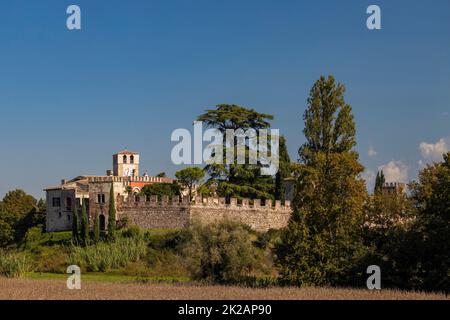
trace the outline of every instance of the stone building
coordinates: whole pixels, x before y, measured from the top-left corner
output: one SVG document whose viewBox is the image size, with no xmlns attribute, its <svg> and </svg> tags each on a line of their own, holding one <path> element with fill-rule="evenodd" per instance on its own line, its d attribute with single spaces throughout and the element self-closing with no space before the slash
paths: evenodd
<svg viewBox="0 0 450 320">
<path fill-rule="evenodd" d="M 108 170 L 105 176 L 80 176 L 69 181 L 63 181 L 58 186 L 46 188 L 47 213 L 46 230 L 50 232 L 71 230 L 74 208 L 80 209 L 83 198 L 87 206 L 88 218 L 92 226 L 95 214 L 99 215 L 101 229 L 106 231 L 108 218 L 111 185 L 113 185 L 114 195 L 116 203 L 116 220 L 125 218 L 132 224 L 145 228 L 184 228 L 194 221 L 206 223 L 212 223 L 225 219 L 242 222 L 257 230 L 262 231 L 281 228 L 287 224 L 290 216 L 290 201 L 286 201 L 283 207 L 279 201 L 275 202 L 245 199 L 241 201 L 231 198 L 228 202 L 223 198 L 209 198 L 205 199 L 197 198 L 192 203 L 185 195 L 175 199 L 140 196 L 140 192 L 144 186 L 156 183 L 174 183 L 175 179 L 159 177 L 152 177 L 145 174 L 139 177 L 139 153 L 124 150 L 113 155 L 113 170 Z"/>
</svg>

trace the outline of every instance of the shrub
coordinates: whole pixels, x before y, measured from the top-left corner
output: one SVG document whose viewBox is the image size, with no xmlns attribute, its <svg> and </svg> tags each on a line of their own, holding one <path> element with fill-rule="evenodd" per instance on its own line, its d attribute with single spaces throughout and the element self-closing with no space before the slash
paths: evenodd
<svg viewBox="0 0 450 320">
<path fill-rule="evenodd" d="M 194 225 L 189 229 L 190 239 L 187 241 L 182 250 L 187 265 L 194 279 L 223 283 L 233 283 L 238 282 L 244 278 L 252 275 L 254 271 L 262 267 L 262 256 L 261 251 L 254 247 L 251 238 L 251 234 L 245 226 L 237 223 L 224 221 L 218 224 L 212 224 L 203 226 L 199 225 Z"/>
<path fill-rule="evenodd" d="M 73 247 L 69 259 L 69 263 L 77 265 L 84 269 L 84 270 L 96 272 L 101 271 L 103 272 L 124 267 L 129 263 L 137 261 L 146 255 L 146 244 L 142 239 L 120 238 L 115 241 L 110 243 L 100 243 L 94 246 L 82 247 Z"/>
<path fill-rule="evenodd" d="M 23 239 L 23 241 L 25 244 L 25 246 L 29 246 L 42 240 L 42 227 L 40 226 L 35 226 L 37 227 L 33 227 L 27 230 Z"/>
<path fill-rule="evenodd" d="M 122 235 L 124 238 L 128 238 L 139 239 L 143 238 L 143 231 L 137 226 L 133 225 L 127 228 L 122 231 Z"/>
<path fill-rule="evenodd" d="M 0 251 L 0 275 L 12 278 L 13 277 L 21 277 L 24 273 L 29 272 L 33 270 L 33 265 L 30 258 L 26 254 L 22 253 L 9 253 Z"/>
</svg>

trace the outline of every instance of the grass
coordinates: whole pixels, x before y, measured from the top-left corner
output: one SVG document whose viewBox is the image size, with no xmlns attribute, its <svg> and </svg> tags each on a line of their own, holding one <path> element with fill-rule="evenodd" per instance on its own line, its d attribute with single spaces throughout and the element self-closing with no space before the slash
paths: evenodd
<svg viewBox="0 0 450 320">
<path fill-rule="evenodd" d="M 31 260 L 27 254 L 15 252 L 13 253 L 0 251 L 0 275 L 12 278 L 15 277 L 20 277 L 34 268 Z"/>
<path fill-rule="evenodd" d="M 117 300 L 121 299 L 148 300 L 209 300 L 213 299 L 226 300 L 337 300 L 442 300 L 449 298 L 442 294 L 437 294 L 391 290 L 374 291 L 354 289 L 324 288 L 298 288 L 292 287 L 250 288 L 235 286 L 211 286 L 186 283 L 169 284 L 165 283 L 153 283 L 134 281 L 122 281 L 123 276 L 116 278 L 112 275 L 110 276 L 113 281 L 103 281 L 104 274 L 98 276 L 94 274 L 82 276 L 81 290 L 69 290 L 66 286 L 66 277 L 60 278 L 64 275 L 30 275 L 31 279 L 12 279 L 0 278 L 0 299 L 39 299 L 68 300 L 72 299 L 81 300 Z M 44 277 L 55 277 L 50 279 Z"/>
<path fill-rule="evenodd" d="M 163 282 L 168 283 L 185 283 L 191 280 L 187 277 L 159 276 L 141 276 L 125 275 L 121 273 L 117 272 L 91 272 L 89 273 L 82 273 L 82 280 L 85 281 L 103 282 L 122 283 L 159 283 Z M 49 273 L 29 272 L 24 275 L 24 278 L 32 280 L 66 280 L 70 274 L 56 273 Z"/>
</svg>

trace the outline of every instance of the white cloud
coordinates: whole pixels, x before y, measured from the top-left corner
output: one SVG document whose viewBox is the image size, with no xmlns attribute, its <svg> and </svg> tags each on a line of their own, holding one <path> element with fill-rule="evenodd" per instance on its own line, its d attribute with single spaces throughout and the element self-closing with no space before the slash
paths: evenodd
<svg viewBox="0 0 450 320">
<path fill-rule="evenodd" d="M 404 183 L 408 182 L 408 167 L 401 161 L 400 161 L 393 160 L 388 163 L 379 167 L 378 169 L 383 171 L 385 177 L 385 181 L 388 182 L 404 182 Z"/>
<path fill-rule="evenodd" d="M 368 155 L 369 157 L 373 157 L 377 155 L 378 153 L 371 145 L 368 151 Z"/>
<path fill-rule="evenodd" d="M 362 173 L 361 176 L 366 182 L 367 189 L 370 191 L 373 190 L 375 183 L 376 173 L 373 171 L 369 169 L 368 169 Z"/>
<path fill-rule="evenodd" d="M 426 163 L 437 162 L 441 161 L 443 159 L 443 155 L 449 151 L 450 147 L 450 139 L 446 138 L 441 138 L 438 142 L 434 143 L 430 143 L 424 142 L 420 143 L 419 148 L 423 159 L 419 163 L 420 166 L 422 166 Z"/>
</svg>

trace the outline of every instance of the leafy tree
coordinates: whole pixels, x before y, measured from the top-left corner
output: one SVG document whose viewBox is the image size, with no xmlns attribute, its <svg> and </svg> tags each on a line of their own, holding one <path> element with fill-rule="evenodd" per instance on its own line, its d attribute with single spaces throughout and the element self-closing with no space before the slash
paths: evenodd
<svg viewBox="0 0 450 320">
<path fill-rule="evenodd" d="M 95 212 L 94 218 L 93 233 L 93 240 L 95 244 L 99 243 L 100 239 L 100 224 L 98 212 Z"/>
<path fill-rule="evenodd" d="M 111 183 L 109 201 L 108 225 L 108 237 L 112 240 L 113 240 L 115 236 L 116 226 L 116 215 L 115 198 L 114 187 L 113 183 Z"/>
<path fill-rule="evenodd" d="M 157 174 L 156 177 L 161 177 L 162 178 L 166 177 L 166 172 L 161 172 Z"/>
<path fill-rule="evenodd" d="M 7 193 L 0 203 L 0 245 L 3 246 L 14 241 L 14 240 L 19 241 L 25 234 L 28 229 L 42 222 L 43 212 L 45 212 L 45 205 L 42 213 L 42 203 L 38 203 L 32 196 L 27 194 L 22 190 L 15 190 Z"/>
<path fill-rule="evenodd" d="M 155 195 L 160 196 L 164 196 L 162 195 L 168 196 L 171 198 L 173 198 L 180 195 L 180 186 L 176 183 L 168 184 L 170 183 L 155 183 L 153 184 L 144 186 L 141 191 L 141 192 L 147 196 Z"/>
<path fill-rule="evenodd" d="M 89 223 L 86 206 L 86 202 L 84 198 L 82 201 L 81 216 L 81 222 L 80 237 L 81 243 L 85 246 L 89 245 Z"/>
<path fill-rule="evenodd" d="M 80 228 L 78 214 L 78 210 L 76 207 L 76 205 L 73 206 L 73 210 L 72 229 L 72 239 L 73 243 L 77 245 L 80 244 Z"/>
<path fill-rule="evenodd" d="M 355 126 L 350 106 L 345 103 L 343 95 L 345 90 L 343 85 L 335 83 L 334 77 L 322 77 L 314 84 L 308 99 L 308 106 L 304 114 L 306 143 L 299 148 L 299 155 L 302 163 L 297 166 L 297 182 L 294 203 L 294 211 L 287 228 L 282 236 L 282 241 L 277 249 L 278 261 L 282 280 L 289 283 L 316 285 L 339 285 L 348 284 L 349 279 L 354 278 L 354 266 L 367 254 L 362 235 L 367 195 L 364 181 L 359 177 L 364 169 L 358 160 L 358 154 L 352 149 L 356 143 L 355 138 Z"/>
<path fill-rule="evenodd" d="M 183 254 L 186 260 L 186 264 L 195 279 L 224 283 L 237 282 L 250 275 L 261 267 L 260 253 L 252 242 L 252 236 L 247 227 L 243 225 L 233 222 L 226 221 L 217 224 L 201 225 L 196 224 L 190 227 L 188 231 L 188 239 L 182 249 Z"/>
<path fill-rule="evenodd" d="M 226 164 L 226 146 L 224 142 L 223 164 L 210 164 L 205 167 L 205 171 L 210 177 L 209 182 L 213 182 L 217 184 L 217 193 L 221 196 L 225 197 L 273 199 L 274 189 L 274 184 L 273 177 L 261 175 L 261 169 L 263 165 L 259 162 L 256 164 L 249 164 L 249 160 L 244 164 L 237 164 L 237 160 L 236 151 L 234 161 L 230 164 Z M 225 138 L 227 129 L 237 130 L 241 129 L 245 131 L 249 129 L 259 130 L 269 128 L 270 124 L 267 120 L 272 120 L 274 116 L 267 114 L 259 113 L 253 109 L 248 109 L 237 105 L 221 104 L 214 109 L 208 110 L 203 114 L 198 117 L 197 121 L 202 121 L 207 127 L 218 129 Z M 245 151 L 247 160 L 250 154 L 250 149 L 247 142 Z M 238 141 L 235 138 L 235 149 Z"/>
<path fill-rule="evenodd" d="M 419 181 L 411 184 L 410 187 L 415 205 L 418 210 L 417 218 L 412 232 L 414 236 L 415 241 L 409 243 L 409 248 L 415 248 L 414 252 L 409 251 L 412 261 L 415 257 L 414 272 L 409 276 L 412 278 L 420 279 L 420 289 L 425 290 L 442 290 L 450 293 L 450 182 L 450 152 L 444 155 L 443 162 L 433 164 L 426 167 L 419 174 Z"/>
<path fill-rule="evenodd" d="M 382 189 L 384 184 L 385 184 L 385 179 L 383 171 L 382 170 L 378 172 L 377 173 L 377 174 L 375 182 L 374 192 L 375 194 L 379 194 L 382 193 Z"/>
<path fill-rule="evenodd" d="M 323 75 L 314 85 L 310 92 L 308 100 L 308 106 L 304 114 L 304 118 L 305 126 L 303 131 L 307 141 L 299 150 L 300 159 L 305 163 L 312 161 L 312 157 L 319 152 L 327 153 L 334 153 L 351 152 L 356 143 L 356 130 L 351 106 L 344 101 L 345 86 L 335 82 L 333 75 L 326 78 Z"/>
<path fill-rule="evenodd" d="M 189 194 L 189 199 L 193 200 L 192 199 L 193 193 L 193 186 L 198 183 L 203 179 L 205 174 L 204 172 L 201 168 L 197 167 L 189 167 L 191 168 L 187 168 L 177 171 L 175 175 L 179 182 L 183 187 L 188 188 Z"/>
<path fill-rule="evenodd" d="M 286 139 L 281 135 L 279 142 L 279 169 L 275 177 L 275 200 L 281 200 L 283 204 L 285 200 L 285 194 L 286 190 L 285 183 L 285 179 L 291 177 L 291 163 L 286 144 Z"/>
</svg>

